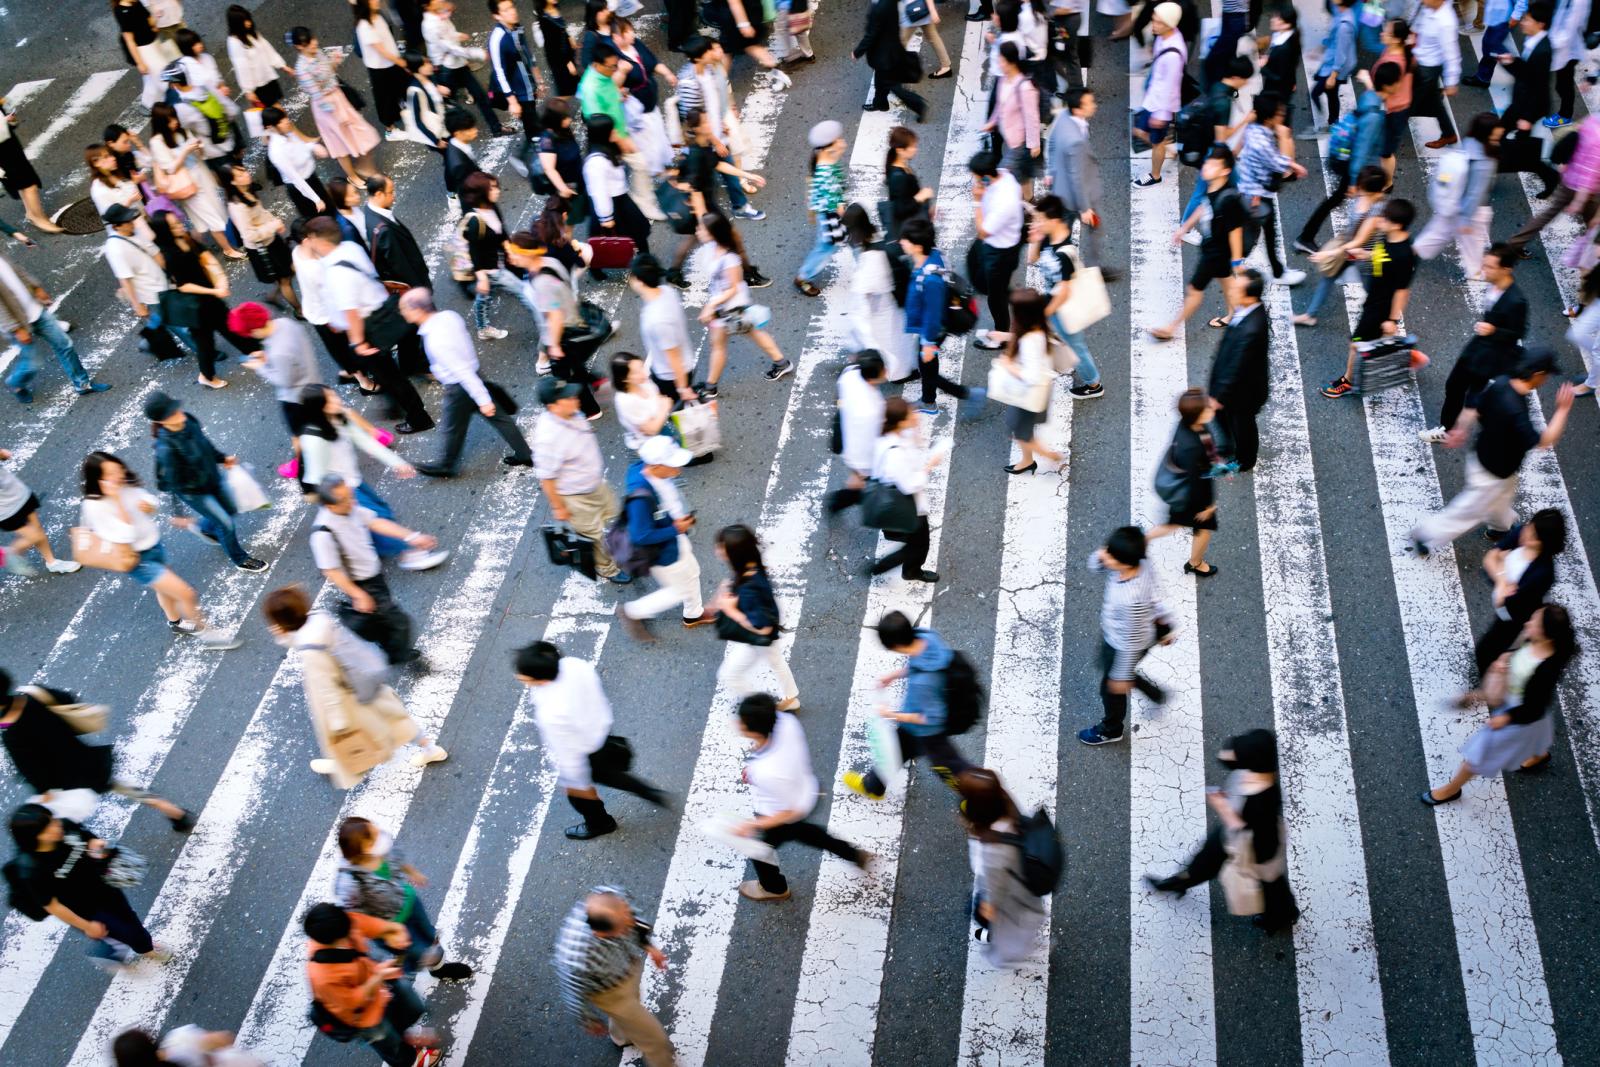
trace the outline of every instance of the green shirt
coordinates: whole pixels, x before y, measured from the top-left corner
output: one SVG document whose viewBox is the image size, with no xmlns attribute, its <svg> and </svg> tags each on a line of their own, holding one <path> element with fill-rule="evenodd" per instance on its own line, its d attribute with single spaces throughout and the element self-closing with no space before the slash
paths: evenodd
<svg viewBox="0 0 1600 1067">
<path fill-rule="evenodd" d="M 587 118 L 597 114 L 603 114 L 612 118 L 617 132 L 623 136 L 627 134 L 628 126 L 619 88 L 611 78 L 600 73 L 592 66 L 584 72 L 578 88 L 578 97 L 583 115 Z"/>
</svg>

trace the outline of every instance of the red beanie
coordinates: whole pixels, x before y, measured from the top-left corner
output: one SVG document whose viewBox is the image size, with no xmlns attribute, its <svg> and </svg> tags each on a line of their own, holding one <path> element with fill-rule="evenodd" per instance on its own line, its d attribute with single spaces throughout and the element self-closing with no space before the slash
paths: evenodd
<svg viewBox="0 0 1600 1067">
<path fill-rule="evenodd" d="M 227 320 L 228 329 L 236 334 L 247 335 L 266 326 L 271 318 L 270 312 L 263 304 L 256 302 L 245 302 L 230 310 Z"/>
</svg>

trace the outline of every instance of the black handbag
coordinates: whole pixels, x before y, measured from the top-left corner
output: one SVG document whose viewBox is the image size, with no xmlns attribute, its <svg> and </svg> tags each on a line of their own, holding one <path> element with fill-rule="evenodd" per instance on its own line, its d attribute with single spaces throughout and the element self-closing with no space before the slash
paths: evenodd
<svg viewBox="0 0 1600 1067">
<path fill-rule="evenodd" d="M 358 90 L 343 79 L 338 79 L 338 85 L 348 101 L 355 110 L 360 111 L 364 110 L 367 105 L 366 99 Z"/>
<path fill-rule="evenodd" d="M 634 759 L 634 752 L 628 739 L 619 735 L 608 735 L 602 747 L 589 755 L 591 770 L 601 774 L 607 773 L 620 774 L 630 770 Z"/>
<path fill-rule="evenodd" d="M 1191 483 L 1187 473 L 1173 467 L 1169 453 L 1158 466 L 1154 483 L 1154 490 L 1157 495 L 1167 506 L 1171 515 L 1188 514 L 1191 496 Z"/>
<path fill-rule="evenodd" d="M 176 289 L 170 288 L 160 293 L 158 302 L 162 321 L 167 326 L 174 326 L 187 329 L 198 326 L 200 321 L 200 300 L 196 294 L 182 292 Z"/>
<path fill-rule="evenodd" d="M 979 294 L 988 295 L 987 280 L 987 247 L 981 238 L 975 238 L 970 244 L 965 257 L 965 266 L 968 278 L 973 289 Z"/>
<path fill-rule="evenodd" d="M 718 613 L 715 623 L 718 638 L 725 641 L 747 644 L 760 647 L 770 646 L 776 640 L 777 634 L 776 627 L 771 634 L 762 634 L 746 628 L 726 614 Z"/>
<path fill-rule="evenodd" d="M 572 568 L 590 579 L 597 579 L 594 541 L 578 534 L 565 524 L 550 524 L 542 527 L 541 532 L 549 560 L 555 566 Z"/>
<path fill-rule="evenodd" d="M 670 182 L 663 180 L 656 184 L 656 199 L 659 206 L 673 232 L 681 236 L 694 234 L 697 225 L 688 194 Z"/>
<path fill-rule="evenodd" d="M 832 419 L 830 433 L 830 452 L 835 455 L 841 455 L 843 450 L 842 419 L 841 409 L 835 405 Z"/>
<path fill-rule="evenodd" d="M 911 495 L 904 493 L 891 483 L 870 478 L 863 491 L 860 507 L 863 524 L 868 527 L 878 529 L 886 534 L 909 534 L 917 528 L 919 521 L 915 500 Z"/>
</svg>

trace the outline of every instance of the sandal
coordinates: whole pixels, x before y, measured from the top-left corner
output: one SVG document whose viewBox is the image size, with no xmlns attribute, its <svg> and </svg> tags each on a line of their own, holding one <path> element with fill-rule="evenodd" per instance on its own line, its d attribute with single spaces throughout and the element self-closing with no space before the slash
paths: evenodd
<svg viewBox="0 0 1600 1067">
<path fill-rule="evenodd" d="M 1164 342 L 1173 340 L 1174 336 L 1173 332 L 1163 327 L 1146 327 L 1146 333 L 1156 340 Z"/>
<path fill-rule="evenodd" d="M 1161 176 L 1151 175 L 1147 175 L 1139 179 L 1133 180 L 1133 186 L 1141 188 L 1147 188 L 1156 184 L 1160 184 L 1162 180 Z"/>
<path fill-rule="evenodd" d="M 1225 329 L 1229 324 L 1229 319 L 1223 315 L 1209 319 L 1207 325 L 1213 328 Z"/>
</svg>

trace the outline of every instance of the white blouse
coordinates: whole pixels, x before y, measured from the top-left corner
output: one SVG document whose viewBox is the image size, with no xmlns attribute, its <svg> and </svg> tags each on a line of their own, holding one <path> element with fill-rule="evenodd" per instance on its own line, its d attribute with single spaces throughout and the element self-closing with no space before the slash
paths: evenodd
<svg viewBox="0 0 1600 1067">
<path fill-rule="evenodd" d="M 316 326 L 326 326 L 330 320 L 330 314 L 323 290 L 323 269 L 319 261 L 306 244 L 295 245 L 291 257 L 296 279 L 300 289 L 302 314 L 306 321 Z"/>
<path fill-rule="evenodd" d="M 220 71 L 214 57 L 202 51 L 198 55 L 181 57 L 180 62 L 183 66 L 191 86 L 217 91 L 222 83 Z"/>
<path fill-rule="evenodd" d="M 131 545 L 136 551 L 143 552 L 156 546 L 160 540 L 160 533 L 154 516 L 145 514 L 138 505 L 142 502 L 158 503 L 154 496 L 142 488 L 124 485 L 119 491 L 120 500 L 130 518 L 124 520 L 111 500 L 104 498 L 87 498 L 81 504 L 81 524 L 108 542 Z"/>
<path fill-rule="evenodd" d="M 375 45 L 381 45 L 394 54 L 399 54 L 392 32 L 386 20 L 380 15 L 373 19 L 361 21 L 356 24 L 356 37 L 360 46 L 362 62 L 368 69 L 386 69 L 395 65 L 391 60 L 381 54 Z"/>
<path fill-rule="evenodd" d="M 891 483 L 903 493 L 914 497 L 919 515 L 927 515 L 925 489 L 927 484 L 926 451 L 912 429 L 903 429 L 897 432 L 883 436 L 876 442 L 871 474 L 873 478 Z"/>
<path fill-rule="evenodd" d="M 227 40 L 227 53 L 242 92 L 250 93 L 262 86 L 276 80 L 279 72 L 286 65 L 278 52 L 258 33 L 247 45 L 231 35 Z"/>
</svg>

